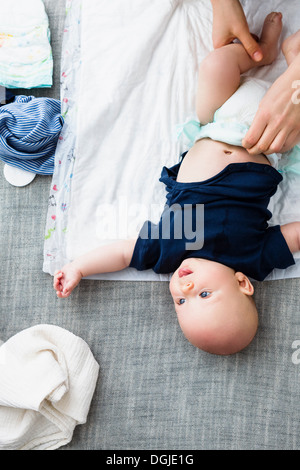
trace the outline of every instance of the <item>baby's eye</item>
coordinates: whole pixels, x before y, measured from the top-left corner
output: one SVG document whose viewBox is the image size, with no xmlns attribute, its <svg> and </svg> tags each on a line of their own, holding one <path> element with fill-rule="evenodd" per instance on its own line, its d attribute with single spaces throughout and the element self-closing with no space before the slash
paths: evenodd
<svg viewBox="0 0 300 470">
<path fill-rule="evenodd" d="M 182 297 L 179 301 L 179 303 L 180 305 L 184 303 L 185 303 L 185 299 L 183 298 Z"/>
<path fill-rule="evenodd" d="M 201 298 L 205 298 L 209 296 L 211 293 L 207 291 L 205 291 L 201 293 L 200 296 Z"/>
</svg>

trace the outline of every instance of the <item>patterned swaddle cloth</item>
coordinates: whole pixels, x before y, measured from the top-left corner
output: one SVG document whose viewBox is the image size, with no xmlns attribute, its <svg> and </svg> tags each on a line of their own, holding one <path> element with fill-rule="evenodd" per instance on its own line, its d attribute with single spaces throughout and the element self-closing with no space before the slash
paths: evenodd
<svg viewBox="0 0 300 470">
<path fill-rule="evenodd" d="M 0 0 L 0 85 L 9 88 L 21 88 L 50 87 L 52 84 L 53 64 L 48 17 L 42 0 Z"/>
</svg>

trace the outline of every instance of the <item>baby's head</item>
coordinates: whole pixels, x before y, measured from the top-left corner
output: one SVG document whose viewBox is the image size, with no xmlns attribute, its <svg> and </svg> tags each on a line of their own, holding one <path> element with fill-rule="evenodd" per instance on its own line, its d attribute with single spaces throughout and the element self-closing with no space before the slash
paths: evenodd
<svg viewBox="0 0 300 470">
<path fill-rule="evenodd" d="M 258 323 L 258 313 L 253 298 L 254 289 L 250 281 L 245 275 L 217 262 L 196 258 L 190 258 L 183 261 L 179 268 L 174 273 L 170 282 L 170 291 L 175 304 L 175 308 L 180 326 L 187 339 L 195 346 L 210 353 L 222 355 L 233 354 L 245 348 L 252 340 L 256 334 Z"/>
</svg>

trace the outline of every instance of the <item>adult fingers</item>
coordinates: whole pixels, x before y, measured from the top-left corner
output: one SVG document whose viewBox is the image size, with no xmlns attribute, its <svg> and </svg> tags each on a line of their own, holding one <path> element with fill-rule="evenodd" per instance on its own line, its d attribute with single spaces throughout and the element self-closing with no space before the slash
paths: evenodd
<svg viewBox="0 0 300 470">
<path fill-rule="evenodd" d="M 277 136 L 277 133 L 275 129 L 270 128 L 270 126 L 267 126 L 264 131 L 263 133 L 254 146 L 247 148 L 247 150 L 250 154 L 255 155 L 263 153 L 272 153 L 275 151 L 268 152 L 270 149 L 270 147 L 274 140 Z M 287 136 L 287 135 L 285 135 L 285 137 L 284 142 Z"/>
<path fill-rule="evenodd" d="M 262 136 L 267 126 L 266 121 L 266 120 L 262 118 L 258 112 L 253 121 L 242 142 L 243 147 L 247 149 L 248 150 L 254 147 Z"/>
<path fill-rule="evenodd" d="M 263 153 L 267 155 L 274 153 L 281 153 L 285 152 L 289 150 L 297 144 L 300 140 L 300 131 L 296 129 L 290 132 L 288 129 L 281 129 L 267 148 L 268 137 L 268 133 L 264 138 L 264 136 L 260 139 L 256 146 L 247 150 L 252 154 Z"/>
<path fill-rule="evenodd" d="M 234 41 L 235 37 L 234 35 L 228 33 L 224 34 L 218 30 L 217 31 L 213 30 L 212 37 L 213 45 L 214 49 L 217 49 L 226 45 L 230 44 Z"/>
<path fill-rule="evenodd" d="M 269 146 L 270 147 L 263 152 L 267 155 L 274 153 L 279 153 L 283 152 L 283 148 L 288 137 L 289 133 L 287 130 L 284 129 L 279 131 L 279 132 Z"/>
<path fill-rule="evenodd" d="M 297 128 L 296 130 L 292 131 L 287 138 L 283 146 L 281 151 L 284 152 L 288 151 L 289 150 L 293 147 L 300 142 L 300 132 Z"/>
<path fill-rule="evenodd" d="M 258 62 L 262 60 L 263 56 L 262 50 L 257 42 L 254 38 L 252 34 L 245 28 L 244 28 L 238 32 L 240 33 L 237 36 L 237 37 L 243 45 L 248 54 L 254 61 Z"/>
</svg>

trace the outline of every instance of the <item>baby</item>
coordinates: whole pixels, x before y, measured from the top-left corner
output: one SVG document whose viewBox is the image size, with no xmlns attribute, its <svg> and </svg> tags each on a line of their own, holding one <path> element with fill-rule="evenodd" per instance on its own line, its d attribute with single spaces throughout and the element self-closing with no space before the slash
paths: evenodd
<svg viewBox="0 0 300 470">
<path fill-rule="evenodd" d="M 268 158 L 263 153 L 253 157 L 242 147 L 207 138 L 200 138 L 183 157 L 182 161 L 171 168 L 164 167 L 160 180 L 166 185 L 167 203 L 158 224 L 146 221 L 136 240 L 122 240 L 96 249 L 74 260 L 55 273 L 54 288 L 60 298 L 67 298 L 82 278 L 93 274 L 117 271 L 130 267 L 143 270 L 152 268 L 156 273 L 173 273 L 170 283 L 170 290 L 181 329 L 188 340 L 198 348 L 211 353 L 225 355 L 236 353 L 247 346 L 255 336 L 258 324 L 258 313 L 252 296 L 254 289 L 250 279 L 262 280 L 275 268 L 283 269 L 295 263 L 292 254 L 300 250 L 300 221 L 281 226 L 267 227 L 271 214 L 267 208 L 270 200 L 282 178 L 278 171 L 270 165 Z M 215 113 L 239 88 L 241 74 L 258 65 L 249 56 L 241 44 L 232 43 L 210 53 L 200 66 L 196 110 L 201 125 L 211 123 Z M 187 250 L 187 240 L 182 230 L 182 236 L 162 237 L 161 232 L 164 220 L 168 217 L 173 228 L 176 220 L 176 211 L 170 215 L 171 207 L 183 208 L 187 203 L 191 209 L 192 219 L 195 223 L 196 205 L 204 205 L 204 245 Z M 260 43 L 264 56 L 259 65 L 268 65 L 276 58 L 278 42 L 282 27 L 282 14 L 273 12 L 266 17 L 263 28 Z M 282 50 L 289 65 L 300 52 L 300 31 L 284 41 Z"/>
</svg>

